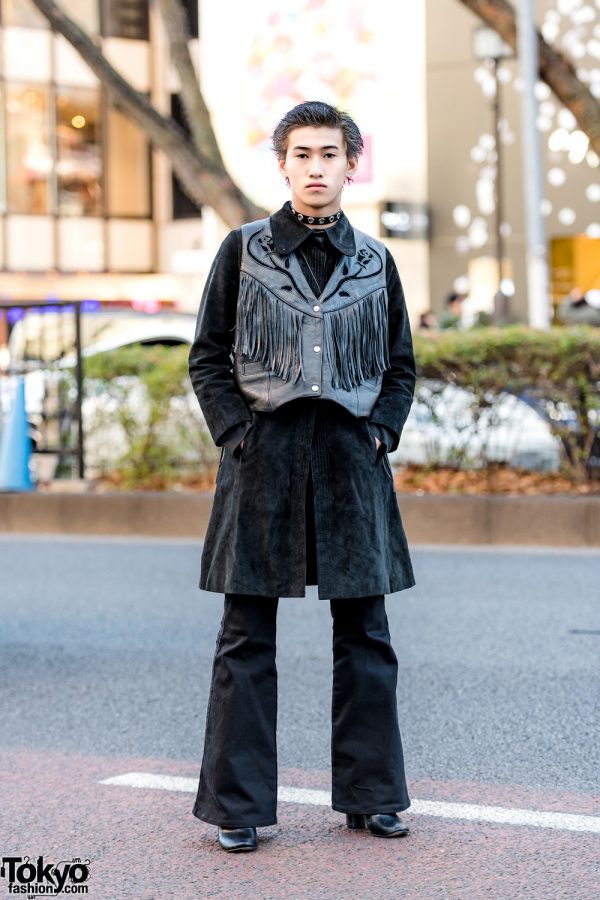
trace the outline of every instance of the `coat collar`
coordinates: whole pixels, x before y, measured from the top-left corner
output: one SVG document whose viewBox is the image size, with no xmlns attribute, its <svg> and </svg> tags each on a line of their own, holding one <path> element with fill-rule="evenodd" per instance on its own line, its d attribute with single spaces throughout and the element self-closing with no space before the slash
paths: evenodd
<svg viewBox="0 0 600 900">
<path fill-rule="evenodd" d="M 313 229 L 299 221 L 292 213 L 290 201 L 286 201 L 282 207 L 270 217 L 271 228 L 276 251 L 280 255 L 285 256 L 294 251 L 312 234 Z M 356 248 L 353 229 L 343 211 L 340 219 L 331 227 L 324 229 L 324 233 L 331 244 L 345 256 L 355 256 Z"/>
</svg>

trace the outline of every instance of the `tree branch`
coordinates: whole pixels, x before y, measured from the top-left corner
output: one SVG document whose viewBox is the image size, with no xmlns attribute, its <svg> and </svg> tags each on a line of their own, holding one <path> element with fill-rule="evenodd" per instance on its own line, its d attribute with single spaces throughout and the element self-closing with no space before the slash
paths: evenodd
<svg viewBox="0 0 600 900">
<path fill-rule="evenodd" d="M 600 156 L 600 105 L 587 86 L 581 82 L 571 62 L 557 50 L 548 44 L 536 28 L 538 41 L 538 56 L 539 76 L 551 89 L 559 101 L 572 112 L 580 128 L 588 136 L 592 149 Z M 498 34 L 517 53 L 517 30 L 515 10 L 508 0 L 458 0 Z"/>
<path fill-rule="evenodd" d="M 209 113 L 200 88 L 197 75 L 191 58 L 189 44 L 190 39 L 185 12 L 180 0 L 157 0 L 169 42 L 171 59 L 179 76 L 181 101 L 194 143 L 204 158 L 213 161 L 220 167 L 225 166 L 216 140 Z"/>
<path fill-rule="evenodd" d="M 182 128 L 170 117 L 162 115 L 152 104 L 145 94 L 133 88 L 109 63 L 96 43 L 51 0 L 33 0 L 34 4 L 48 20 L 54 29 L 66 38 L 104 85 L 112 103 L 137 123 L 154 146 L 166 154 L 185 191 L 195 204 L 211 206 L 230 228 L 237 228 L 244 222 L 265 216 L 267 212 L 254 204 L 231 179 L 219 157 L 212 158 L 201 148 L 191 143 Z"/>
</svg>

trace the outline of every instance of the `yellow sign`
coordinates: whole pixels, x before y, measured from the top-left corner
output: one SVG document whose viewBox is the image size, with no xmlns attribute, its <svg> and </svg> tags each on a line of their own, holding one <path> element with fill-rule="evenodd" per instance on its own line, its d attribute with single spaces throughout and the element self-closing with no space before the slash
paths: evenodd
<svg viewBox="0 0 600 900">
<path fill-rule="evenodd" d="M 576 235 L 571 237 L 563 237 L 553 238 L 550 243 L 551 279 L 551 292 L 554 305 L 560 303 L 569 293 L 574 288 L 578 288 L 584 293 L 593 290 L 600 290 L 600 238 L 593 238 L 586 235 Z"/>
</svg>

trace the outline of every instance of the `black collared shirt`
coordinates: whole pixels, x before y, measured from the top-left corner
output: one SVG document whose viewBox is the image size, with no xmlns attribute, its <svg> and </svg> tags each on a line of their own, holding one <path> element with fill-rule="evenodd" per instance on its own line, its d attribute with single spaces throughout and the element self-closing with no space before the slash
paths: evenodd
<svg viewBox="0 0 600 900">
<path fill-rule="evenodd" d="M 317 297 L 321 294 L 343 255 L 353 256 L 356 251 L 353 229 L 343 211 L 339 220 L 326 228 L 316 228 L 303 224 L 292 212 L 289 200 L 284 206 L 271 217 L 275 249 L 280 256 L 286 256 L 294 251 L 304 275 L 313 292 Z"/>
<path fill-rule="evenodd" d="M 315 229 L 298 220 L 291 210 L 291 205 L 288 200 L 278 211 L 271 216 L 274 242 L 277 253 L 284 256 L 294 251 L 312 234 L 318 233 L 326 236 L 329 243 L 343 255 L 353 256 L 356 251 L 353 229 L 343 211 L 337 223 L 322 229 Z"/>
</svg>

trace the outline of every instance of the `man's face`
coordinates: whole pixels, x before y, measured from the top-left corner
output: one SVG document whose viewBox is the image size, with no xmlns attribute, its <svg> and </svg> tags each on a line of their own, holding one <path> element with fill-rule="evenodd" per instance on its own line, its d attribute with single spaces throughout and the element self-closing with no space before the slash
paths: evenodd
<svg viewBox="0 0 600 900">
<path fill-rule="evenodd" d="M 342 191 L 346 178 L 354 172 L 358 161 L 348 159 L 342 130 L 337 128 L 305 126 L 294 129 L 289 133 L 285 159 L 279 161 L 280 172 L 289 179 L 292 196 L 290 201 L 296 210 L 308 215 L 315 214 L 321 216 L 335 214 L 340 207 Z"/>
</svg>

